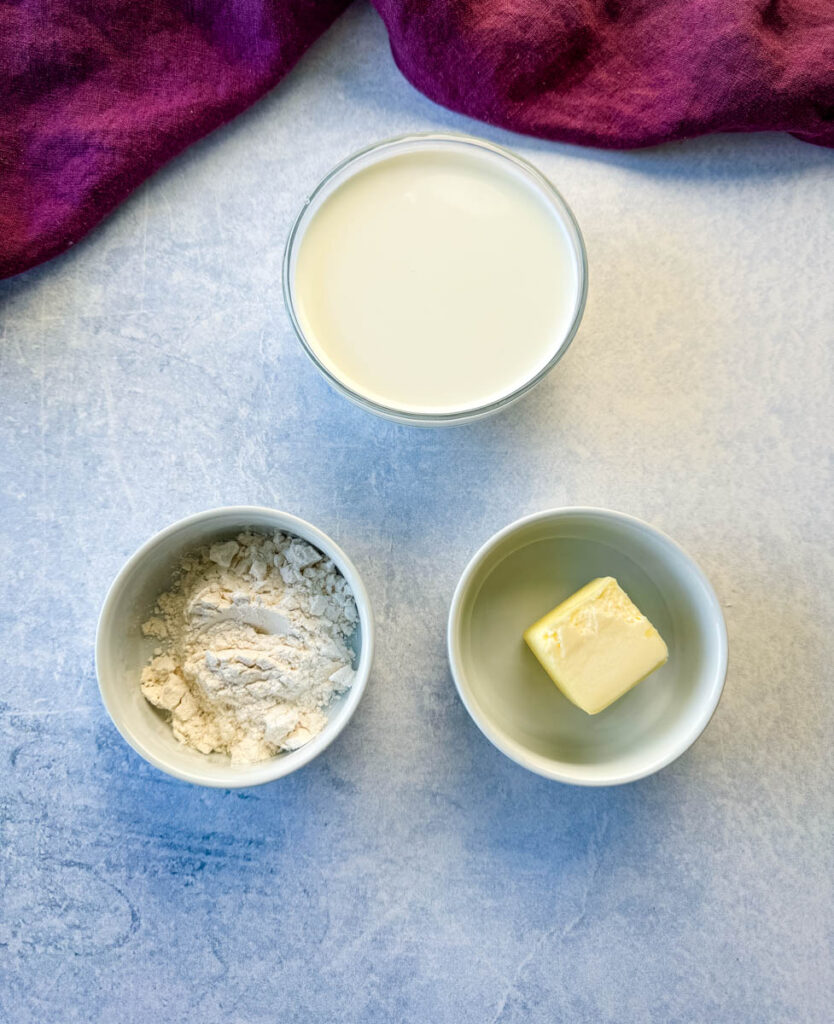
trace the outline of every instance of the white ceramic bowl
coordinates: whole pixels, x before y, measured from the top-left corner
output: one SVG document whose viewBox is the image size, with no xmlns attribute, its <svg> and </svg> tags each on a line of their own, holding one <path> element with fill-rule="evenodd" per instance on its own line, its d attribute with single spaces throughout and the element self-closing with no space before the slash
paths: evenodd
<svg viewBox="0 0 834 1024">
<path fill-rule="evenodd" d="M 290 514 L 262 507 L 233 506 L 206 511 L 173 524 L 147 541 L 126 563 L 109 590 L 100 613 L 96 641 L 96 667 L 101 697 L 117 729 L 128 743 L 151 764 L 177 778 L 205 786 L 236 788 L 266 783 L 289 774 L 312 760 L 334 740 L 351 718 L 365 690 L 373 657 L 374 631 L 371 607 L 366 589 L 353 563 L 335 542 L 311 524 Z M 359 623 L 352 644 L 356 653 L 356 678 L 351 688 L 327 708 L 328 723 L 322 732 L 296 751 L 281 753 L 270 760 L 247 766 L 232 766 L 227 755 L 200 753 L 176 741 L 166 717 L 148 703 L 140 691 L 140 676 L 155 644 L 141 635 L 141 625 L 150 614 L 158 595 L 165 590 L 180 559 L 189 549 L 235 534 L 248 527 L 270 531 L 279 530 L 303 538 L 331 558 L 348 582 L 359 612 Z"/>
<path fill-rule="evenodd" d="M 636 518 L 604 509 L 564 508 L 542 512 L 517 521 L 496 534 L 471 558 L 454 593 L 448 624 L 448 651 L 453 677 L 463 703 L 485 736 L 500 750 L 523 767 L 553 780 L 582 785 L 612 785 L 632 781 L 656 772 L 684 753 L 707 726 L 720 698 L 726 674 L 728 651 L 726 628 L 719 603 L 706 577 L 689 556 L 667 536 Z M 600 714 L 590 717 L 570 703 L 551 681 L 521 638 L 525 628 L 594 577 L 613 575 L 668 642 L 669 662 Z"/>
</svg>

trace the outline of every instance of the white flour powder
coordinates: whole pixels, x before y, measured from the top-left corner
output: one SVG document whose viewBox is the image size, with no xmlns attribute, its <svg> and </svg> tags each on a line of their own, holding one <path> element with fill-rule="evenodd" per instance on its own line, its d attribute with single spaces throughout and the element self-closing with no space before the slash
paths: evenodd
<svg viewBox="0 0 834 1024">
<path fill-rule="evenodd" d="M 357 623 L 356 605 L 347 584 L 331 560 L 303 540 L 280 533 L 268 536 L 248 531 L 229 541 L 198 549 L 184 558 L 171 590 L 159 596 L 154 616 L 143 625 L 145 635 L 161 641 L 141 676 L 142 692 L 151 704 L 170 712 L 173 733 L 180 741 L 205 753 L 216 751 L 230 754 L 233 764 L 250 764 L 301 746 L 323 729 L 327 720 L 323 710 L 332 698 L 353 684 L 352 655 L 345 642 Z"/>
</svg>

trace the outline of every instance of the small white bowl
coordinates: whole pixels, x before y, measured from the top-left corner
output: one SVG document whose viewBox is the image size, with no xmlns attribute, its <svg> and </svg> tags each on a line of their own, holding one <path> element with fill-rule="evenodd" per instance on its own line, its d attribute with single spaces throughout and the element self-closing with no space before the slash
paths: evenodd
<svg viewBox="0 0 834 1024">
<path fill-rule="evenodd" d="M 327 747 L 346 726 L 365 691 L 373 657 L 374 629 L 370 600 L 356 568 L 339 546 L 316 527 L 290 514 L 262 507 L 234 506 L 205 511 L 175 523 L 151 538 L 130 558 L 113 583 L 102 606 L 96 636 L 96 669 L 102 699 L 118 731 L 134 750 L 154 766 L 181 780 L 212 787 L 235 788 L 257 785 L 280 778 L 307 764 Z M 140 689 L 140 676 L 155 644 L 142 635 L 141 624 L 148 618 L 160 593 L 170 584 L 172 574 L 183 554 L 194 548 L 235 534 L 247 528 L 284 532 L 303 538 L 332 559 L 349 584 L 358 608 L 359 622 L 354 638 L 356 678 L 351 688 L 327 708 L 328 723 L 322 732 L 296 751 L 282 753 L 266 761 L 244 766 L 232 766 L 228 756 L 219 754 L 205 755 L 178 742 L 164 716 L 147 702 Z"/>
<path fill-rule="evenodd" d="M 721 696 L 727 670 L 728 648 L 726 628 L 718 600 L 706 577 L 689 556 L 666 535 L 638 519 L 613 511 L 589 508 L 562 508 L 543 512 L 515 521 L 490 539 L 470 560 L 455 591 L 448 620 L 448 651 L 453 677 L 463 703 L 482 732 L 498 749 L 522 766 L 547 778 L 579 785 L 612 785 L 633 781 L 659 771 L 687 750 L 707 726 Z M 604 711 L 590 717 L 565 699 L 521 639 L 524 629 L 593 578 L 613 575 L 668 642 L 669 662 Z"/>
</svg>

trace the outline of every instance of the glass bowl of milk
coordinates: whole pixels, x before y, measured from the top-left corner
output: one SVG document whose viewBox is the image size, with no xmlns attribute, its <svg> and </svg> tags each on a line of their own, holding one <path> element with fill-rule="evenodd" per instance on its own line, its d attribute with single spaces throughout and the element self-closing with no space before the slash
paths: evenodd
<svg viewBox="0 0 834 1024">
<path fill-rule="evenodd" d="M 538 383 L 564 354 L 579 327 L 587 294 L 587 260 L 582 236 L 571 210 L 554 186 L 533 166 L 512 153 L 483 139 L 453 134 L 421 134 L 384 141 L 355 154 L 334 168 L 310 195 L 293 226 L 286 247 L 283 272 L 284 295 L 293 327 L 310 358 L 336 390 L 367 410 L 402 423 L 444 425 L 486 416 L 512 403 Z"/>
</svg>

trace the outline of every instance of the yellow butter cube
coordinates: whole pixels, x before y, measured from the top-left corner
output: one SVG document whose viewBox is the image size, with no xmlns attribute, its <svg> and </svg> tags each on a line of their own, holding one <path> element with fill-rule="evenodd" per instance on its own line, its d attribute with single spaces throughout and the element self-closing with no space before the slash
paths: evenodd
<svg viewBox="0 0 834 1024">
<path fill-rule="evenodd" d="M 569 700 L 590 715 L 597 714 L 618 699 L 668 659 L 668 648 L 654 627 L 611 576 L 592 581 L 527 629 L 524 639 L 550 677 Z"/>
</svg>

